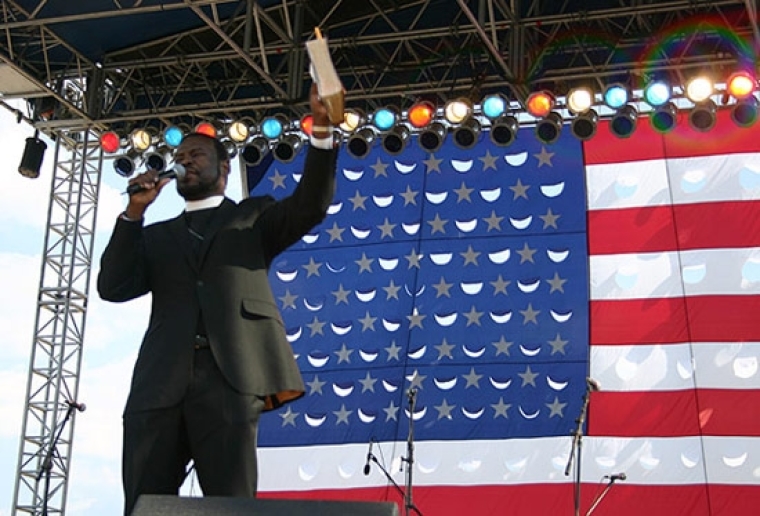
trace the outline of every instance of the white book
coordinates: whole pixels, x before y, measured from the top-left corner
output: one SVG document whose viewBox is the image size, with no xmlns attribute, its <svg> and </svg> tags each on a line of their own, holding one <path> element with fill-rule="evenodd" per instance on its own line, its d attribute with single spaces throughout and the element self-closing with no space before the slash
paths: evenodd
<svg viewBox="0 0 760 516">
<path fill-rule="evenodd" d="M 343 94 L 343 87 L 332 60 L 329 50 L 327 39 L 322 37 L 317 28 L 317 38 L 306 42 L 306 48 L 311 62 L 310 71 L 313 79 L 317 85 L 320 97 L 328 109 L 331 122 L 336 125 L 343 122 L 344 115 Z"/>
</svg>

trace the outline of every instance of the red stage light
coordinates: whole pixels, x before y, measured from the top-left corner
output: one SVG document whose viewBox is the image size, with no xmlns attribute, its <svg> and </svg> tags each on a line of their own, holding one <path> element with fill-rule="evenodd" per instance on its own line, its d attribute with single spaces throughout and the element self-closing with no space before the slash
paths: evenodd
<svg viewBox="0 0 760 516">
<path fill-rule="evenodd" d="M 113 153 L 119 150 L 120 146 L 120 138 L 115 132 L 111 131 L 107 131 L 101 135 L 100 140 L 100 145 L 103 151 L 107 153 Z"/>
<path fill-rule="evenodd" d="M 194 132 L 206 135 L 215 138 L 217 137 L 217 129 L 212 123 L 208 122 L 201 122 L 196 125 Z"/>
<path fill-rule="evenodd" d="M 739 100 L 747 98 L 752 95 L 755 90 L 756 82 L 753 76 L 747 72 L 742 71 L 734 74 L 729 78 L 727 85 L 728 94 Z"/>
<path fill-rule="evenodd" d="M 411 107 L 408 112 L 408 119 L 410 124 L 414 127 L 419 129 L 425 127 L 430 124 L 434 117 L 435 113 L 435 108 L 430 102 L 420 102 Z"/>
<path fill-rule="evenodd" d="M 309 114 L 303 117 L 300 122 L 300 128 L 306 135 L 310 136 L 312 135 L 313 121 L 313 115 Z"/>
<path fill-rule="evenodd" d="M 526 107 L 529 114 L 537 118 L 545 118 L 553 109 L 555 102 L 555 98 L 551 93 L 544 91 L 532 93 L 528 98 Z"/>
</svg>

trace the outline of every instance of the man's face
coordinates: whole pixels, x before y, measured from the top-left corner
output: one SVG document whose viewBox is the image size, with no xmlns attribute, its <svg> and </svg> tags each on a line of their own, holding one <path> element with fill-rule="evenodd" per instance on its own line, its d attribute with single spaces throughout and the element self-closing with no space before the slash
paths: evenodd
<svg viewBox="0 0 760 516">
<path fill-rule="evenodd" d="M 183 140 L 177 149 L 175 156 L 175 162 L 184 166 L 186 170 L 185 177 L 177 179 L 176 184 L 178 193 L 187 200 L 200 200 L 210 196 L 223 194 L 226 184 L 226 178 L 228 167 L 228 162 L 218 160 L 212 141 L 206 138 L 189 136 Z"/>
</svg>

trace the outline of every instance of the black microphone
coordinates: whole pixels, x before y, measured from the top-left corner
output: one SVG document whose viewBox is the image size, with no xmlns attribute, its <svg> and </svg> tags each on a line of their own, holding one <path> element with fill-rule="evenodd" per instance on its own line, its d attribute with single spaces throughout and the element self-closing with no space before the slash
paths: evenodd
<svg viewBox="0 0 760 516">
<path fill-rule="evenodd" d="M 605 478 L 609 478 L 610 482 L 614 482 L 618 480 L 623 481 L 625 481 L 627 478 L 626 474 L 623 472 L 615 474 L 608 476 Z"/>
<path fill-rule="evenodd" d="M 371 438 L 369 441 L 369 449 L 367 454 L 366 461 L 363 471 L 365 476 L 370 474 L 370 463 L 372 456 L 372 449 L 374 440 Z"/>
<path fill-rule="evenodd" d="M 589 376 L 586 380 L 589 390 L 593 392 L 596 392 L 601 390 L 601 386 L 599 382 L 596 380 L 590 377 Z"/>
<path fill-rule="evenodd" d="M 67 400 L 66 402 L 68 406 L 74 408 L 80 412 L 84 412 L 86 409 L 86 405 L 83 403 L 78 403 L 75 401 L 71 400 Z"/>
<path fill-rule="evenodd" d="M 168 179 L 177 178 L 183 178 L 186 173 L 185 167 L 180 164 L 175 164 L 173 169 L 168 170 L 160 172 L 157 178 L 156 183 L 163 179 L 170 178 Z M 141 185 L 137 184 L 129 185 L 125 193 L 132 195 L 139 192 L 143 191 L 144 189 Z"/>
</svg>

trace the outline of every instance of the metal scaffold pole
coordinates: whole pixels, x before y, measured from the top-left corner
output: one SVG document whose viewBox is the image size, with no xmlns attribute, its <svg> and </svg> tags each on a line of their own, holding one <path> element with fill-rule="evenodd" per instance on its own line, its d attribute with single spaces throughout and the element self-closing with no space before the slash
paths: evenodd
<svg viewBox="0 0 760 516">
<path fill-rule="evenodd" d="M 102 159 L 102 152 L 91 130 L 55 134 L 55 157 L 41 269 L 33 342 L 29 370 L 13 506 L 13 514 L 64 515 L 70 467 L 75 418 L 71 418 L 77 397 L 87 308 Z"/>
</svg>

